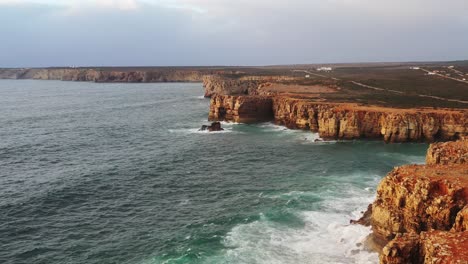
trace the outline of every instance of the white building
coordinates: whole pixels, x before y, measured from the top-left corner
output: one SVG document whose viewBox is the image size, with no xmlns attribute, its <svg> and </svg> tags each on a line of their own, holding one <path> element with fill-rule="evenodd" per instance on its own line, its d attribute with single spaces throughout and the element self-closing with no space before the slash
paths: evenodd
<svg viewBox="0 0 468 264">
<path fill-rule="evenodd" d="M 420 67 L 410 67 L 410 69 L 415 70 L 420 70 Z"/>
<path fill-rule="evenodd" d="M 330 67 L 321 67 L 316 69 L 318 71 L 330 71 L 334 70 Z"/>
</svg>

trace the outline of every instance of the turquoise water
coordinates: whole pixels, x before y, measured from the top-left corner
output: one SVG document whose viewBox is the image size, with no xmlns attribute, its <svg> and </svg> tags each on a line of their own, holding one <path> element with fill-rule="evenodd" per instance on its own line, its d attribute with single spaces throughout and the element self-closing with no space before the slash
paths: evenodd
<svg viewBox="0 0 468 264">
<path fill-rule="evenodd" d="M 141 264 L 164 263 L 377 263 L 377 255 L 363 250 L 358 244 L 369 232 L 368 228 L 349 225 L 349 219 L 356 219 L 373 199 L 376 187 L 381 178 L 395 166 L 410 163 L 423 163 L 426 144 L 404 144 L 386 145 L 382 142 L 360 141 L 315 143 L 316 134 L 290 130 L 268 123 L 254 125 L 224 124 L 226 131 L 217 133 L 199 132 L 197 128 L 206 123 L 209 101 L 201 97 L 203 90 L 201 84 L 103 84 L 47 81 L 4 81 L 0 86 L 0 263 L 130 263 Z"/>
</svg>

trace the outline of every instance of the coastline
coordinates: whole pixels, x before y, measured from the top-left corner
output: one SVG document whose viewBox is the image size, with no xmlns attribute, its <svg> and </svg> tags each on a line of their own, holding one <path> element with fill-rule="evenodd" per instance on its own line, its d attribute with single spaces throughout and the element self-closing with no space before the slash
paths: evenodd
<svg viewBox="0 0 468 264">
<path fill-rule="evenodd" d="M 468 253 L 465 248 L 468 238 L 468 139 L 455 142 L 432 144 L 428 151 L 425 165 L 409 165 L 397 167 L 382 180 L 377 190 L 377 198 L 369 207 L 360 220 L 350 222 L 372 227 L 373 232 L 367 241 L 369 246 L 380 253 L 380 263 L 464 263 L 468 262 Z"/>
</svg>

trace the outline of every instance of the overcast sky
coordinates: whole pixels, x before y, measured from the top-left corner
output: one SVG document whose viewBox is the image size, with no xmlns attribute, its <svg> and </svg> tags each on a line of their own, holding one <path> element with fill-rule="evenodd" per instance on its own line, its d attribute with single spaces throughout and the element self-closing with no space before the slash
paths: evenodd
<svg viewBox="0 0 468 264">
<path fill-rule="evenodd" d="M 0 0 L 0 67 L 88 66 L 208 65 L 256 65 L 382 61 L 416 61 L 468 59 L 468 0 L 236 0 Z"/>
</svg>

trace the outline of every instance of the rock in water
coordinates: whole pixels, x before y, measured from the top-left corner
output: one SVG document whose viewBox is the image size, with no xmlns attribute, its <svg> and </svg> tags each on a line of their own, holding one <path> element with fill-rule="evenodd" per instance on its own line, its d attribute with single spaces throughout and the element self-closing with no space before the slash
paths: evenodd
<svg viewBox="0 0 468 264">
<path fill-rule="evenodd" d="M 223 131 L 225 130 L 221 127 L 221 123 L 219 122 L 213 122 L 210 126 L 204 125 L 201 127 L 200 131 L 205 131 L 214 132 L 219 131 Z"/>
</svg>

